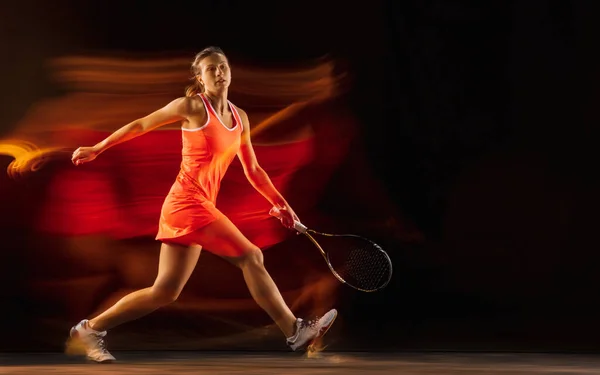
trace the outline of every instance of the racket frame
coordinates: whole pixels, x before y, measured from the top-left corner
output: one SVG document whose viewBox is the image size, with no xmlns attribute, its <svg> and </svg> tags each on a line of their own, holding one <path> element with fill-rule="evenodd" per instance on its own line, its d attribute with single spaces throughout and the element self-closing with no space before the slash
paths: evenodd
<svg viewBox="0 0 600 375">
<path fill-rule="evenodd" d="M 327 264 L 334 277 L 344 284 L 345 284 L 357 290 L 364 292 L 374 292 L 385 288 L 390 282 L 393 272 L 393 268 L 391 260 L 389 256 L 379 245 L 368 239 L 357 235 L 347 234 L 333 234 L 318 232 L 309 228 L 297 220 L 294 223 L 294 229 L 305 236 L 317 247 Z M 316 239 L 310 233 L 328 237 L 354 237 L 368 242 L 384 255 L 389 265 L 389 274 L 387 279 L 380 287 L 373 289 L 368 289 L 360 288 L 349 283 L 341 277 L 331 264 L 328 254 L 324 250 Z M 279 218 L 280 213 L 278 208 L 274 207 L 270 211 L 270 215 Z"/>
</svg>

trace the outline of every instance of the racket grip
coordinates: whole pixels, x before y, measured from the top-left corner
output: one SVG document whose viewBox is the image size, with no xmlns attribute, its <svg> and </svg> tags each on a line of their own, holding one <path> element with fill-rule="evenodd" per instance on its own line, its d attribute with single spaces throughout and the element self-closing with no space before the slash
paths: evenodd
<svg viewBox="0 0 600 375">
<path fill-rule="evenodd" d="M 298 221 L 294 221 L 294 229 L 301 233 L 305 233 L 306 232 L 308 228 L 304 225 Z"/>
<path fill-rule="evenodd" d="M 308 228 L 304 225 L 298 221 L 294 221 L 294 229 L 299 232 L 301 233 L 305 233 L 306 232 Z M 280 219 L 280 212 L 278 208 L 277 207 L 273 207 L 269 212 L 270 215 Z"/>
</svg>

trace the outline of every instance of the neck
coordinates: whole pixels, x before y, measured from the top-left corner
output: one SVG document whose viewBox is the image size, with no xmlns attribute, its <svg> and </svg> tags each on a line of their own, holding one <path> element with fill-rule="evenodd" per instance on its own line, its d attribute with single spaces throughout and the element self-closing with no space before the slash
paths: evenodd
<svg viewBox="0 0 600 375">
<path fill-rule="evenodd" d="M 228 108 L 227 103 L 227 90 L 223 90 L 218 92 L 205 92 L 204 94 L 210 101 L 213 107 L 218 114 L 222 115 L 226 110 Z"/>
</svg>

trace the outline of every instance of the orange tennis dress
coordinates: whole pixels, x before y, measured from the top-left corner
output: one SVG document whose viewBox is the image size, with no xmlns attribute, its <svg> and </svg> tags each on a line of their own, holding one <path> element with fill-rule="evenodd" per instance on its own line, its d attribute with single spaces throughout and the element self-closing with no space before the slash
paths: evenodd
<svg viewBox="0 0 600 375">
<path fill-rule="evenodd" d="M 209 100 L 204 95 L 199 94 L 205 106 L 207 115 L 206 123 L 202 127 L 195 129 L 182 129 L 182 159 L 179 173 L 168 194 L 162 206 L 158 231 L 156 239 L 165 242 L 172 242 L 184 245 L 194 244 L 193 232 L 224 216 L 215 205 L 222 179 L 240 147 L 241 135 L 243 128 L 241 118 L 232 103 L 227 101 L 233 116 L 233 123 L 230 129 L 221 121 Z"/>
</svg>

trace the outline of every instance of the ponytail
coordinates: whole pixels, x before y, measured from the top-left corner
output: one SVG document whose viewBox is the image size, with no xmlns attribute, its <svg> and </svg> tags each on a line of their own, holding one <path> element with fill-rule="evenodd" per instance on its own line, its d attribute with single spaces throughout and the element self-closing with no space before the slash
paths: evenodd
<svg viewBox="0 0 600 375">
<path fill-rule="evenodd" d="M 194 84 L 188 85 L 185 89 L 185 96 L 188 97 L 192 97 L 197 95 L 202 92 L 201 91 L 199 85 L 196 83 L 192 83 Z"/>
<path fill-rule="evenodd" d="M 185 91 L 185 95 L 188 97 L 192 97 L 202 93 L 204 92 L 204 87 L 199 82 L 195 81 L 194 83 L 186 87 Z"/>
</svg>

